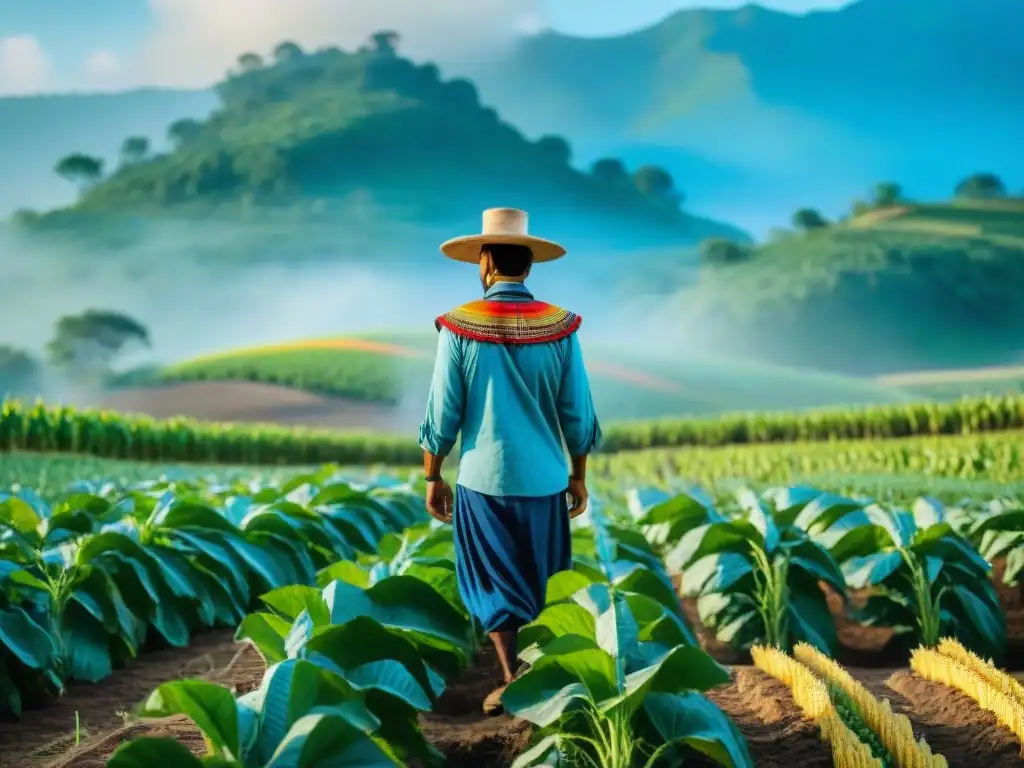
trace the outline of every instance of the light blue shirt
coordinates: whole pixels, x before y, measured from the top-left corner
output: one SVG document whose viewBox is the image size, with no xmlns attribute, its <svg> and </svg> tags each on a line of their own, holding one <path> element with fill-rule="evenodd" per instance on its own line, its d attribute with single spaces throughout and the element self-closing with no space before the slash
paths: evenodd
<svg viewBox="0 0 1024 768">
<path fill-rule="evenodd" d="M 442 327 L 425 418 L 420 428 L 420 446 L 434 455 L 448 456 L 461 432 L 461 452 L 457 482 L 468 489 L 492 496 L 542 497 L 566 490 L 569 473 L 566 451 L 572 456 L 589 455 L 597 446 L 602 437 L 578 340 L 575 333 L 558 341 L 524 345 L 486 343 L 463 338 Z M 526 301 L 534 298 L 522 284 L 499 282 L 484 295 L 493 301 Z"/>
</svg>

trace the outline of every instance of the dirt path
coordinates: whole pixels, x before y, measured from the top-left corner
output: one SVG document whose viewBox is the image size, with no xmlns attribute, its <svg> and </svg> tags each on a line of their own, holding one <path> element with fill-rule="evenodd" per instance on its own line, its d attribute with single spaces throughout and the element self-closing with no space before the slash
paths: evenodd
<svg viewBox="0 0 1024 768">
<path fill-rule="evenodd" d="M 803 718 L 787 687 L 754 667 L 734 667 L 732 681 L 709 692 L 707 697 L 731 717 L 746 740 L 755 765 L 759 768 L 829 768 L 833 765 L 830 747 L 821 740 L 816 726 Z M 696 756 L 685 765 L 708 767 L 717 765 L 703 757 Z"/>
<path fill-rule="evenodd" d="M 41 709 L 25 712 L 20 720 L 0 722 L 0 765 L 4 768 L 30 768 L 47 765 L 73 748 L 76 741 L 76 712 L 80 723 L 77 735 L 83 743 L 124 726 L 125 717 L 159 685 L 165 681 L 190 677 L 214 677 L 229 664 L 242 647 L 233 641 L 233 631 L 223 630 L 197 636 L 188 648 L 146 652 L 124 669 L 116 671 L 111 677 L 97 684 L 73 684 L 62 698 Z"/>
</svg>

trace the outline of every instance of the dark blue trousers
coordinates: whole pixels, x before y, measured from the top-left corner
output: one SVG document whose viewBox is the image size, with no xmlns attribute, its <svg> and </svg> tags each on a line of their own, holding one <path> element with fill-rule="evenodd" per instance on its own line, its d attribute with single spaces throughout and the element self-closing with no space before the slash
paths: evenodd
<svg viewBox="0 0 1024 768">
<path fill-rule="evenodd" d="M 571 542 L 567 503 L 564 492 L 544 497 L 498 497 L 485 495 L 457 485 L 453 523 L 458 587 L 464 603 L 486 632 L 513 631 L 535 619 L 544 607 L 547 581 L 554 573 L 571 568 Z"/>
</svg>

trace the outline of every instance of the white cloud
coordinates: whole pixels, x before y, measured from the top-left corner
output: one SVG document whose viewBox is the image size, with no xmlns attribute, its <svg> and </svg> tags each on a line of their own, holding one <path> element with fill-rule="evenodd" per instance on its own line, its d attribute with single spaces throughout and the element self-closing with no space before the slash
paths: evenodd
<svg viewBox="0 0 1024 768">
<path fill-rule="evenodd" d="M 154 33 L 145 43 L 139 75 L 148 82 L 170 85 L 204 86 L 218 79 L 233 65 L 238 55 L 248 50 L 267 55 L 278 42 L 288 39 L 310 49 L 334 44 L 346 49 L 355 49 L 373 32 L 389 29 L 401 32 L 401 52 L 415 59 L 429 58 L 443 63 L 485 55 L 495 47 L 506 44 L 525 31 L 534 31 L 544 26 L 543 0 L 334 0 L 148 0 L 155 19 Z"/>
<path fill-rule="evenodd" d="M 36 93 L 46 90 L 51 84 L 52 72 L 49 60 L 39 43 L 38 39 L 30 35 L 18 35 L 0 38 L 0 95 L 18 95 Z"/>
<path fill-rule="evenodd" d="M 92 52 L 87 58 L 85 64 L 86 73 L 91 80 L 108 81 L 114 76 L 120 73 L 122 65 L 120 57 L 112 51 L 102 49 Z"/>
</svg>

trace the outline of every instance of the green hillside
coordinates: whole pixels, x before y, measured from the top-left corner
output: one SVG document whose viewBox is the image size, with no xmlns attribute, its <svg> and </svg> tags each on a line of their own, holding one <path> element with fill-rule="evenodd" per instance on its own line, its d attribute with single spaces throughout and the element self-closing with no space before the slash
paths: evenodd
<svg viewBox="0 0 1024 768">
<path fill-rule="evenodd" d="M 904 204 L 875 210 L 856 217 L 846 223 L 852 229 L 867 229 L 882 233 L 891 232 L 914 232 L 957 237 L 982 238 L 1024 248 L 1024 198 L 970 199 L 966 198 L 942 203 L 916 204 Z"/>
<path fill-rule="evenodd" d="M 249 245 L 253 249 L 304 251 L 317 256 L 338 245 L 339 233 L 354 243 L 353 233 L 381 238 L 377 245 L 404 241 L 402 227 L 478 226 L 480 210 L 495 202 L 544 212 L 545 225 L 554 228 L 566 223 L 611 247 L 694 243 L 711 234 L 746 237 L 733 228 L 689 216 L 680 210 L 671 178 L 656 168 L 639 169 L 632 175 L 619 164 L 603 175 L 584 174 L 572 166 L 571 146 L 558 135 L 530 141 L 480 102 L 475 86 L 465 79 L 443 80 L 433 64 L 415 64 L 395 53 L 393 39 L 375 35 L 376 47 L 349 53 L 334 48 L 312 53 L 290 50 L 268 64 L 253 53 L 241 57 L 238 70 L 216 87 L 221 105 L 206 121 L 183 120 L 170 130 L 176 147 L 166 154 L 151 153 L 144 136 L 128 144 L 124 160 L 108 175 L 88 154 L 71 154 L 56 166 L 59 173 L 82 184 L 83 194 L 74 206 L 44 214 L 22 213 L 17 220 L 36 232 L 103 231 L 119 226 L 130 241 L 132 229 L 152 220 L 257 223 L 260 230 Z"/>
<path fill-rule="evenodd" d="M 599 345 L 585 346 L 595 399 L 602 412 L 615 419 L 640 419 L 687 414 L 711 414 L 750 409 L 790 409 L 816 406 L 897 402 L 909 399 L 901 390 L 869 382 L 807 371 L 730 363 L 709 359 L 680 359 Z M 357 336 L 304 340 L 288 344 L 229 351 L 158 369 L 141 370 L 122 375 L 116 383 L 120 386 L 142 386 L 180 381 L 227 380 L 274 383 L 329 395 L 365 401 L 395 404 L 408 399 L 425 402 L 436 342 L 436 333 L 396 332 Z"/>
<path fill-rule="evenodd" d="M 869 210 L 847 221 L 830 225 L 806 211 L 794 217 L 804 223 L 805 231 L 779 233 L 772 241 L 740 253 L 741 258 L 705 269 L 697 286 L 684 292 L 677 303 L 690 322 L 714 323 L 718 341 L 737 353 L 763 359 L 860 376 L 919 369 L 968 368 L 1016 363 L 1024 352 L 1024 304 L 1020 300 L 1020 288 L 1024 283 L 1024 199 L 996 198 L 929 204 L 898 203 Z"/>
</svg>

